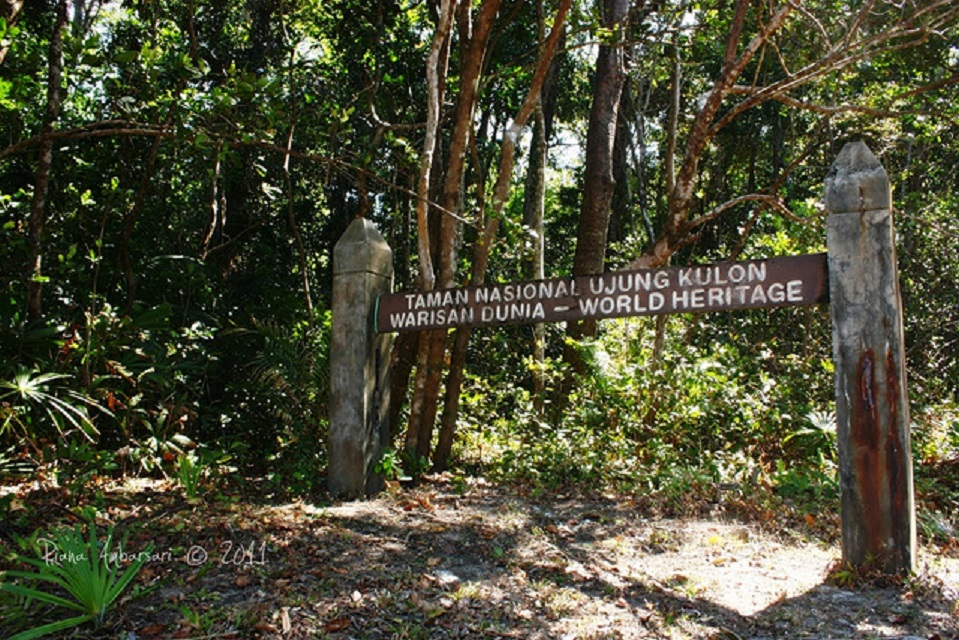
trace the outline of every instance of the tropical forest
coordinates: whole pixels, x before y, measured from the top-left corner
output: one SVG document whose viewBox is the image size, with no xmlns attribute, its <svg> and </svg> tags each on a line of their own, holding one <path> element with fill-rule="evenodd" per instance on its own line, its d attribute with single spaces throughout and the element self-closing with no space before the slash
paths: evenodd
<svg viewBox="0 0 959 640">
<path fill-rule="evenodd" d="M 744 638 L 959 638 L 959 4 L 952 0 L 0 0 L 0 638 L 120 639 Z M 826 254 L 832 213 L 824 196 L 848 145 L 858 145 L 887 177 L 897 276 L 888 283 L 901 310 L 902 376 L 858 377 L 871 416 L 873 386 L 896 382 L 900 445 L 882 444 L 882 460 L 906 460 L 891 480 L 907 502 L 877 498 L 865 519 L 900 508 L 908 534 L 894 543 L 913 554 L 904 571 L 890 571 L 881 552 L 850 562 L 848 431 L 878 452 L 874 434 L 846 416 L 834 314 L 828 299 L 801 305 L 417 329 L 383 336 L 382 444 L 368 464 L 377 489 L 359 497 L 337 495 L 330 415 L 342 400 L 335 384 L 334 248 L 358 219 L 391 248 L 392 291 L 410 295 L 495 286 Z M 867 481 L 886 476 L 858 449 L 849 454 Z"/>
</svg>

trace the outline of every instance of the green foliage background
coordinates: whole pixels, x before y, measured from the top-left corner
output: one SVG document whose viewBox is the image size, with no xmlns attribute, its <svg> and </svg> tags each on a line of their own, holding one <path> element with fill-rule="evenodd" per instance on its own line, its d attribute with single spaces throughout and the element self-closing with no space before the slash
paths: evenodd
<svg viewBox="0 0 959 640">
<path fill-rule="evenodd" d="M 273 490 L 307 494 L 321 488 L 328 396 L 327 363 L 331 247 L 353 216 L 373 218 L 395 248 L 398 288 L 410 288 L 416 264 L 412 196 L 426 108 L 422 73 L 433 17 L 425 4 L 399 2 L 132 1 L 83 4 L 65 34 L 64 94 L 45 232 L 44 320 L 26 321 L 27 225 L 36 171 L 35 146 L 20 144 L 41 132 L 53 1 L 28 3 L 15 28 L 1 30 L 10 48 L 0 70 L 0 379 L 7 383 L 0 401 L 1 472 L 24 462 L 53 470 L 80 490 L 92 475 L 118 473 L 176 474 L 176 459 L 197 447 L 207 462 L 270 479 Z M 549 328 L 549 360 L 532 366 L 529 328 L 482 331 L 475 335 L 460 420 L 459 462 L 465 467 L 546 487 L 568 484 L 681 494 L 721 483 L 766 484 L 788 495 L 834 495 L 834 456 L 829 428 L 832 378 L 828 314 L 821 308 L 673 317 L 658 329 L 655 319 L 607 322 L 596 340 L 578 346 L 591 366 L 568 397 L 551 396 L 542 414 L 531 396 L 533 366 L 542 367 L 555 389 L 564 375 L 561 328 Z M 951 83 L 907 98 L 894 118 L 853 111 L 827 116 L 771 102 L 748 112 L 721 133 L 702 161 L 698 213 L 770 183 L 793 163 L 780 192 L 801 223 L 743 205 L 705 227 L 696 241 L 673 258 L 676 264 L 821 251 L 825 232 L 817 203 L 826 171 L 845 140 L 864 138 L 881 158 L 894 183 L 917 457 L 929 466 L 955 458 L 959 449 L 959 225 L 956 221 L 959 105 Z M 643 117 L 646 150 L 628 175 L 633 199 L 620 215 L 623 232 L 611 249 L 611 267 L 642 250 L 651 240 L 641 213 L 658 226 L 666 214 L 663 157 L 673 48 L 655 39 L 682 17 L 670 4 L 634 24 L 632 127 Z M 593 15 L 581 5 L 573 14 L 554 137 L 547 200 L 547 272 L 569 274 L 581 191 L 580 149 L 588 116 Z M 468 207 L 480 207 L 484 167 L 495 167 L 499 135 L 526 90 L 536 40 L 532 7 L 510 3 L 491 53 L 477 125 Z M 936 83 L 955 71 L 959 33 L 954 25 L 920 49 L 888 52 L 803 91 L 806 101 L 851 99 L 878 108 L 914 84 Z M 685 55 L 682 104 L 690 110 L 717 72 L 728 17 L 719 6 L 703 5 L 676 38 Z M 528 251 L 519 176 L 490 268 L 490 280 L 518 280 Z M 821 52 L 809 34 L 790 30 L 780 46 L 811 61 Z M 816 3 L 807 10 L 845 16 L 843 3 Z"/>
</svg>

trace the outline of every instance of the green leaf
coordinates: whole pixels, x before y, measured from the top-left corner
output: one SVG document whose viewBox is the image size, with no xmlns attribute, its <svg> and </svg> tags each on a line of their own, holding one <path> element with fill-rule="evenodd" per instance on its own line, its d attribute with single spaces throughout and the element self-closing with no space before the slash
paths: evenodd
<svg viewBox="0 0 959 640">
<path fill-rule="evenodd" d="M 13 635 L 7 640 L 30 640 L 44 636 L 55 632 L 64 630 L 94 620 L 93 616 L 87 614 L 40 626 L 30 630 Z"/>
<path fill-rule="evenodd" d="M 122 64 L 131 62 L 139 58 L 141 52 L 137 51 L 129 50 L 118 53 L 115 57 L 115 61 Z"/>
<path fill-rule="evenodd" d="M 14 584 L 1 584 L 0 590 L 43 603 L 84 612 L 87 610 L 84 607 L 75 602 L 59 596 L 41 590 Z M 66 588 L 66 583 L 35 574 L 21 573 L 12 571 L 7 573 L 7 576 L 16 577 L 23 577 L 31 579 L 43 578 L 60 586 Z"/>
</svg>

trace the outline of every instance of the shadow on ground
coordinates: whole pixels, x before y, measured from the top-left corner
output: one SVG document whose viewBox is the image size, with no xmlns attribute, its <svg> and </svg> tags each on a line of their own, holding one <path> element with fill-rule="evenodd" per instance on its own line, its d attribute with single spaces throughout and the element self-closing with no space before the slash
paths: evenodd
<svg viewBox="0 0 959 640">
<path fill-rule="evenodd" d="M 319 507 L 304 503 L 262 506 L 224 498 L 192 504 L 163 491 L 112 494 L 100 514 L 103 520 L 119 523 L 130 532 L 130 553 L 152 544 L 156 553 L 137 579 L 138 597 L 122 601 L 106 627 L 85 638 L 368 638 L 905 638 L 950 639 L 959 637 L 956 615 L 959 586 L 959 559 L 927 555 L 924 576 L 895 587 L 842 589 L 823 581 L 839 550 L 815 540 L 771 532 L 716 514 L 706 519 L 652 519 L 629 500 L 531 499 L 487 486 L 473 486 L 463 496 L 435 486 L 367 501 Z"/>
</svg>

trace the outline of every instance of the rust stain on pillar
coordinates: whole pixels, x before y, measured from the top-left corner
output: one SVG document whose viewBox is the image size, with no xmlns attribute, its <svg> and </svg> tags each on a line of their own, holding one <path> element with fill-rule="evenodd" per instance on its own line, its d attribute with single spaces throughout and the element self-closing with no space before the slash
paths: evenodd
<svg viewBox="0 0 959 640">
<path fill-rule="evenodd" d="M 843 560 L 855 565 L 868 564 L 892 574 L 915 570 L 916 537 L 909 427 L 909 411 L 904 362 L 903 323 L 893 226 L 891 189 L 887 174 L 879 161 L 863 143 L 849 143 L 839 154 L 826 180 L 827 236 L 830 293 L 836 375 L 837 435 L 841 489 Z"/>
<path fill-rule="evenodd" d="M 881 424 L 876 400 L 875 355 L 872 350 L 866 350 L 860 358 L 857 370 L 855 405 L 852 415 L 851 436 L 854 443 L 854 455 L 853 460 L 857 472 L 859 495 L 861 503 L 861 517 L 865 524 L 865 531 L 869 532 L 869 538 L 866 543 L 869 553 L 875 556 L 882 552 L 886 532 L 882 510 L 883 465 L 880 459 L 880 444 Z"/>
<path fill-rule="evenodd" d="M 889 431 L 885 447 L 886 465 L 890 479 L 889 485 L 891 489 L 890 502 L 891 522 L 896 523 L 908 522 L 911 518 L 912 502 L 908 489 L 911 485 L 910 470 L 906 466 L 911 461 L 902 449 L 902 442 L 909 442 L 907 435 L 899 432 L 900 421 L 898 411 L 901 400 L 899 393 L 900 386 L 905 387 L 904 381 L 899 380 L 897 373 L 901 367 L 892 350 L 887 348 L 886 359 L 886 383 L 888 411 L 890 416 Z M 894 526 L 892 531 L 893 549 L 900 550 L 910 546 L 910 535 L 908 530 L 902 526 Z"/>
</svg>

